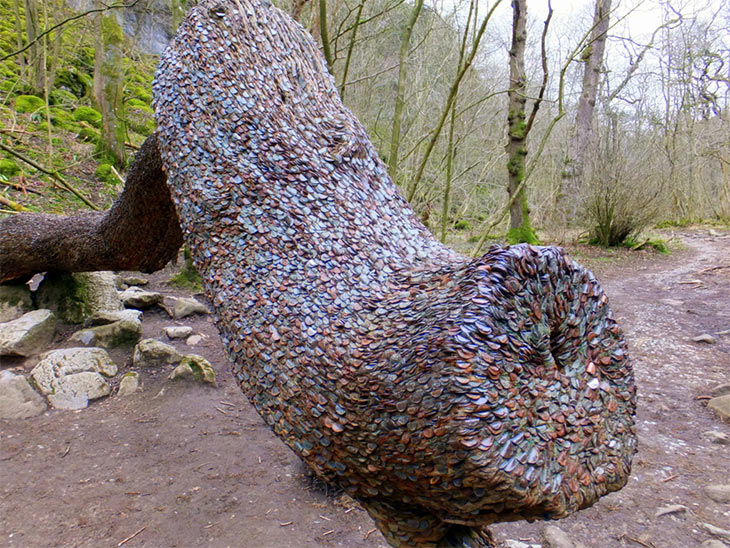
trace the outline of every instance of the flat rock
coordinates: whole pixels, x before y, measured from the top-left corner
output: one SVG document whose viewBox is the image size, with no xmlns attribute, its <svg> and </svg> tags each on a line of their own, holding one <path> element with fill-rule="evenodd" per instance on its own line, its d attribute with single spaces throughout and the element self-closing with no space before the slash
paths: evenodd
<svg viewBox="0 0 730 548">
<path fill-rule="evenodd" d="M 178 363 L 184 357 L 172 346 L 164 343 L 155 339 L 144 339 L 137 344 L 134 350 L 133 359 L 133 363 L 135 367 L 145 368 Z"/>
<path fill-rule="evenodd" d="M 543 548 L 538 544 L 530 544 L 517 540 L 512 539 L 508 539 L 503 542 L 504 548 Z"/>
<path fill-rule="evenodd" d="M 202 337 L 203 336 L 195 334 L 197 335 L 192 335 L 186 339 L 186 345 L 190 346 L 194 346 L 198 344 L 202 341 Z"/>
<path fill-rule="evenodd" d="M 659 508 L 658 509 L 655 514 L 655 517 L 659 517 L 667 515 L 675 514 L 685 512 L 688 510 L 687 506 L 679 504 L 675 504 L 671 505 L 667 505 Z"/>
<path fill-rule="evenodd" d="M 148 284 L 150 282 L 146 279 L 138 276 L 123 276 L 120 281 L 128 286 L 143 286 Z"/>
<path fill-rule="evenodd" d="M 694 342 L 709 344 L 714 344 L 716 341 L 715 337 L 709 334 L 706 333 L 693 337 L 692 340 Z"/>
<path fill-rule="evenodd" d="M 684 302 L 680 300 L 665 298 L 667 299 L 661 299 L 660 302 L 671 306 L 680 306 L 684 304 Z"/>
<path fill-rule="evenodd" d="M 150 291 L 146 291 L 134 286 L 125 290 L 119 295 L 125 307 L 137 309 L 146 309 L 161 304 L 163 300 L 163 295 L 159 293 Z"/>
<path fill-rule="evenodd" d="M 133 309 L 121 309 L 123 310 L 111 311 L 101 311 L 94 314 L 87 319 L 84 323 L 84 327 L 90 327 L 111 324 L 123 320 L 141 322 L 143 313 L 142 311 Z"/>
<path fill-rule="evenodd" d="M 716 431 L 708 431 L 703 433 L 703 437 L 712 443 L 720 445 L 730 445 L 730 436 L 722 432 Z"/>
<path fill-rule="evenodd" d="M 730 394 L 730 383 L 724 383 L 714 387 L 710 392 L 710 395 L 714 397 L 724 396 L 725 395 Z"/>
<path fill-rule="evenodd" d="M 175 319 L 181 319 L 196 314 L 210 314 L 209 308 L 202 303 L 192 298 L 185 298 L 181 297 L 179 298 L 175 298 L 171 306 L 166 307 L 171 316 Z"/>
<path fill-rule="evenodd" d="M 170 380 L 190 379 L 195 381 L 207 383 L 216 386 L 216 374 L 210 363 L 204 357 L 197 355 L 187 355 L 182 358 L 180 363 L 169 376 Z"/>
<path fill-rule="evenodd" d="M 728 548 L 728 545 L 718 540 L 712 539 L 708 539 L 703 542 L 700 546 L 702 548 Z"/>
<path fill-rule="evenodd" d="M 724 420 L 730 420 L 730 394 L 721 396 L 710 399 L 707 404 L 707 407 L 712 410 L 717 414 Z"/>
<path fill-rule="evenodd" d="M 139 390 L 140 378 L 139 373 L 135 372 L 127 372 L 122 378 L 119 385 L 117 393 L 118 396 L 127 396 L 132 394 Z"/>
<path fill-rule="evenodd" d="M 730 484 L 723 485 L 712 485 L 705 487 L 704 491 L 707 496 L 714 501 L 721 504 L 725 504 L 730 503 Z"/>
<path fill-rule="evenodd" d="M 730 541 L 730 531 L 713 525 L 708 523 L 700 523 L 699 526 L 713 536 L 721 538 L 726 541 Z"/>
<path fill-rule="evenodd" d="M 43 394 L 50 395 L 58 392 L 58 381 L 67 376 L 83 372 L 89 372 L 100 373 L 106 376 L 112 376 L 117 374 L 117 366 L 106 351 L 101 348 L 69 348 L 56 350 L 42 354 L 41 359 L 31 372 L 31 376 L 36 385 Z"/>
<path fill-rule="evenodd" d="M 0 371 L 0 419 L 15 419 L 26 418 L 36 416 L 45 412 L 47 408 L 45 401 L 31 386 L 23 375 L 15 375 L 7 371 Z"/>
<path fill-rule="evenodd" d="M 33 308 L 30 289 L 26 284 L 20 284 L 18 285 L 0 285 L 0 322 L 5 322 L 13 320 L 32 310 Z"/>
<path fill-rule="evenodd" d="M 29 312 L 17 319 L 0 324 L 0 355 L 8 355 L 29 356 L 42 351 L 52 340 L 55 333 L 56 323 L 56 317 L 50 310 L 42 309 Z"/>
<path fill-rule="evenodd" d="M 164 328 L 164 332 L 169 339 L 186 338 L 190 336 L 193 331 L 192 327 L 188 326 L 169 326 Z"/>
<path fill-rule="evenodd" d="M 558 527 L 553 525 L 549 525 L 544 528 L 543 533 L 546 548 L 585 548 L 582 544 L 574 541 L 570 538 L 568 534 Z"/>
<path fill-rule="evenodd" d="M 82 409 L 88 406 L 89 400 L 97 399 L 108 395 L 111 390 L 110 386 L 100 374 L 95 372 L 85 371 L 64 376 L 58 379 L 55 384 L 55 392 L 47 396 L 50 404 L 54 407 L 60 409 Z"/>
<path fill-rule="evenodd" d="M 110 311 L 122 309 L 115 282 L 116 276 L 112 272 L 103 271 L 99 272 L 70 273 L 47 273 L 36 291 L 35 298 L 38 306 L 52 310 L 59 318 L 68 323 L 81 323 L 90 316 L 101 311 Z"/>
<path fill-rule="evenodd" d="M 121 320 L 108 324 L 100 325 L 80 330 L 73 334 L 70 338 L 71 341 L 78 342 L 87 345 L 91 345 L 106 348 L 112 348 L 122 346 L 132 346 L 140 339 L 142 328 L 140 320 Z"/>
</svg>

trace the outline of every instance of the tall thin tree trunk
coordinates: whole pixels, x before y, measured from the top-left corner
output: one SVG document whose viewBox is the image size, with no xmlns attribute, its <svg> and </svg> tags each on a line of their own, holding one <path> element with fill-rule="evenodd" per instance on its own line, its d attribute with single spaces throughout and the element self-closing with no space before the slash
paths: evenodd
<svg viewBox="0 0 730 548">
<path fill-rule="evenodd" d="M 29 51 L 29 58 L 28 63 L 31 69 L 30 72 L 29 83 L 34 93 L 40 96 L 44 93 L 45 85 L 45 51 L 41 42 L 37 41 L 30 46 Z M 26 30 L 28 43 L 34 42 L 40 34 L 40 23 L 38 5 L 37 0 L 25 0 Z"/>
<path fill-rule="evenodd" d="M 19 50 L 23 48 L 23 32 L 21 20 L 21 7 L 20 0 L 13 0 L 13 5 L 15 17 L 16 43 L 16 49 Z M 25 71 L 25 57 L 23 53 L 17 54 L 17 62 L 20 69 L 20 74 L 23 75 Z"/>
<path fill-rule="evenodd" d="M 522 242 L 537 243 L 537 238 L 530 224 L 527 197 L 524 186 L 520 186 L 525 176 L 526 157 L 527 153 L 526 142 L 527 137 L 525 56 L 527 7 L 526 0 L 512 0 L 513 19 L 511 48 L 509 53 L 510 75 L 508 95 L 509 101 L 507 121 L 508 125 L 508 140 L 506 147 L 508 158 L 508 191 L 511 202 L 510 211 L 510 229 L 508 233 L 508 241 L 512 243 Z M 516 199 L 512 200 L 516 193 Z"/>
<path fill-rule="evenodd" d="M 592 141 L 593 135 L 593 117 L 603 61 L 611 8 L 611 0 L 596 0 L 593 24 L 589 43 L 583 52 L 584 70 L 581 95 L 578 103 L 574 129 L 564 170 L 561 200 L 562 204 L 561 208 L 569 221 L 575 219 L 578 210 L 580 194 L 584 181 L 586 153 Z"/>
<path fill-rule="evenodd" d="M 102 116 L 102 133 L 99 150 L 110 163 L 123 167 L 126 161 L 124 143 L 126 134 L 123 95 L 123 74 L 122 29 L 114 13 L 101 16 L 101 31 L 102 50 L 96 52 L 96 62 L 99 66 L 98 84 L 100 87 L 98 99 Z"/>
</svg>

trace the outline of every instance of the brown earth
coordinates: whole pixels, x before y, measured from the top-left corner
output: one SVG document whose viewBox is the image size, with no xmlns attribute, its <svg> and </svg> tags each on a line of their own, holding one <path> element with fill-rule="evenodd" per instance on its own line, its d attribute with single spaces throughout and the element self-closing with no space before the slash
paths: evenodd
<svg viewBox="0 0 730 548">
<path fill-rule="evenodd" d="M 201 354 L 213 363 L 218 373 L 218 387 L 166 380 L 169 370 L 142 370 L 143 390 L 129 397 L 109 397 L 77 412 L 53 410 L 33 419 L 0 422 L 0 547 L 171 547 L 254 548 L 377 547 L 386 545 L 365 512 L 346 497 L 313 480 L 295 456 L 269 432 L 233 382 L 211 318 L 198 316 L 180 321 L 205 337 L 202 343 L 192 348 L 179 341 L 172 342 L 181 352 Z M 712 536 L 700 526 L 701 522 L 730 530 L 730 505 L 714 503 L 702 492 L 705 485 L 730 483 L 730 446 L 711 444 L 703 434 L 711 429 L 730 435 L 730 427 L 706 409 L 704 395 L 717 384 L 730 382 L 730 335 L 716 335 L 717 344 L 694 343 L 690 338 L 703 333 L 717 334 L 730 329 L 730 233 L 699 229 L 678 234 L 682 249 L 665 256 L 643 252 L 600 252 L 575 247 L 574 256 L 596 270 L 628 339 L 634 357 L 640 398 L 637 421 L 641 444 L 627 488 L 606 497 L 591 508 L 554 524 L 588 548 L 638 547 L 659 548 L 693 548 Z M 496 536 L 542 546 L 545 522 L 495 525 Z M 144 312 L 144 336 L 166 340 L 161 328 L 175 324 L 163 310 Z M 170 272 L 152 275 L 153 287 L 171 295 L 185 293 L 163 285 Z M 130 351 L 114 351 L 121 375 L 132 366 Z M 3 361 L 2 367 L 28 372 L 37 360 Z M 679 513 L 654 517 L 661 507 L 679 504 L 687 508 Z M 72 327 L 60 331 L 57 344 L 63 347 Z"/>
</svg>

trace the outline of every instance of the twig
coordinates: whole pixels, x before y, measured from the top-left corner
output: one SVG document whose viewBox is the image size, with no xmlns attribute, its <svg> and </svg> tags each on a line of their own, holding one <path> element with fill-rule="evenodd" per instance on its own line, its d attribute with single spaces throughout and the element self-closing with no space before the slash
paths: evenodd
<svg viewBox="0 0 730 548">
<path fill-rule="evenodd" d="M 652 544 L 648 544 L 638 539 L 629 536 L 625 534 L 623 534 L 618 537 L 619 541 L 620 540 L 625 538 L 626 539 L 630 540 L 643 546 L 646 548 L 657 548 L 655 544 L 651 543 Z"/>
<path fill-rule="evenodd" d="M 39 191 L 33 189 L 27 188 L 21 185 L 7 181 L 0 181 L 1 184 L 5 185 L 17 190 L 24 192 L 28 192 L 39 195 L 43 196 L 43 193 Z"/>
<path fill-rule="evenodd" d="M 16 214 L 19 213 L 18 211 L 5 209 L 0 209 L 0 213 L 12 214 Z"/>
<path fill-rule="evenodd" d="M 232 403 L 225 401 L 219 401 L 220 404 L 228 406 L 234 408 L 236 407 L 236 405 Z"/>
<path fill-rule="evenodd" d="M 41 166 L 31 159 L 18 152 L 2 143 L 0 143 L 0 149 L 1 149 L 9 153 L 40 171 L 47 174 L 60 184 L 66 190 L 77 196 L 84 203 L 94 210 L 98 211 L 101 209 L 83 195 L 76 189 L 62 178 L 57 172 L 49 170 Z"/>
<path fill-rule="evenodd" d="M 214 408 L 222 414 L 227 415 L 226 411 L 225 411 L 222 409 L 218 407 Z"/>
<path fill-rule="evenodd" d="M 61 456 L 61 458 L 63 458 L 69 454 L 71 446 L 71 444 L 69 444 L 66 448 L 64 452 Z"/>
<path fill-rule="evenodd" d="M 670 481 L 678 477 L 678 474 L 673 474 L 661 480 L 662 483 L 665 483 Z"/>
<path fill-rule="evenodd" d="M 374 528 L 367 531 L 364 537 L 364 540 L 367 540 L 371 534 L 377 531 L 377 528 Z"/>
<path fill-rule="evenodd" d="M 0 203 L 11 208 L 15 212 L 19 212 L 28 211 L 25 207 L 12 200 L 6 198 L 0 195 Z"/>
<path fill-rule="evenodd" d="M 283 527 L 288 526 L 293 524 L 293 521 L 287 521 L 289 522 L 280 523 L 280 526 Z"/>
<path fill-rule="evenodd" d="M 138 535 L 146 529 L 146 526 L 144 526 L 131 535 L 120 542 L 119 542 L 117 546 L 120 547 Z"/>
<path fill-rule="evenodd" d="M 119 173 L 114 166 L 110 166 L 112 174 L 114 175 L 121 184 L 125 184 L 125 180 L 124 179 Z"/>
<path fill-rule="evenodd" d="M 695 400 L 709 400 L 713 398 L 713 396 L 707 395 L 700 395 L 695 398 Z"/>
<path fill-rule="evenodd" d="M 139 150 L 140 148 L 139 146 L 129 142 L 125 142 L 124 144 L 125 146 L 134 150 Z"/>
<path fill-rule="evenodd" d="M 335 530 L 329 530 L 325 532 L 321 535 L 323 536 L 326 536 L 331 534 L 335 532 Z"/>
</svg>

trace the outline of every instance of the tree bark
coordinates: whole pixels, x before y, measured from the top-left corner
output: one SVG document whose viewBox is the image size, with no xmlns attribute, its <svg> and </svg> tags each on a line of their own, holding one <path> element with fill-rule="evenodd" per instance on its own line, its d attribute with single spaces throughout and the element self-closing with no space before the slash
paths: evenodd
<svg viewBox="0 0 730 548">
<path fill-rule="evenodd" d="M 575 219 L 579 202 L 579 196 L 583 183 L 585 168 L 585 156 L 593 136 L 593 117 L 603 61 L 611 7 L 611 0 L 596 0 L 592 31 L 589 44 L 584 51 L 582 58 L 585 63 L 581 95 L 578 103 L 574 130 L 564 171 L 562 199 L 567 220 Z"/>
<path fill-rule="evenodd" d="M 177 216 L 169 194 L 154 134 L 146 140 L 137 155 L 129 173 L 124 191 L 107 212 L 89 212 L 69 217 L 49 214 L 18 214 L 0 220 L 0 283 L 29 277 L 38 272 L 53 271 L 74 272 L 104 270 L 138 270 L 144 272 L 153 272 L 160 269 L 175 256 L 182 243 L 182 236 Z"/>
</svg>

